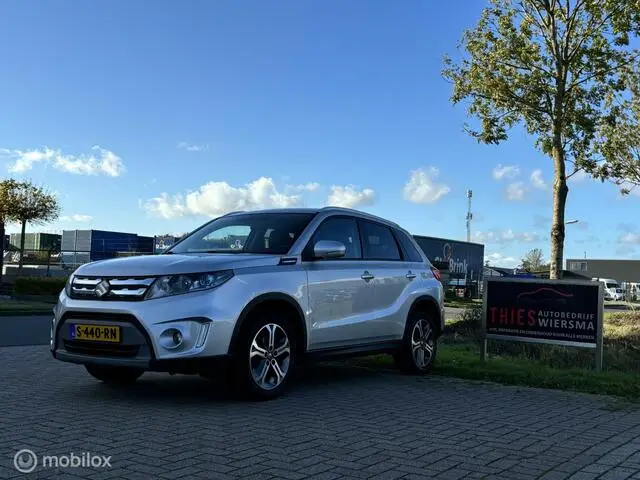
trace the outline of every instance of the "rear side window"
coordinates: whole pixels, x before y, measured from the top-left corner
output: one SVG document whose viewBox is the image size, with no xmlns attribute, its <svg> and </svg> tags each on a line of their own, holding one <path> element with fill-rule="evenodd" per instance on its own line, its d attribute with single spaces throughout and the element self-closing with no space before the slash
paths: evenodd
<svg viewBox="0 0 640 480">
<path fill-rule="evenodd" d="M 401 260 L 401 256 L 395 239 L 390 228 L 373 222 L 361 220 L 361 231 L 364 254 L 364 258 L 370 260 Z"/>
<path fill-rule="evenodd" d="M 423 259 L 419 252 L 411 241 L 407 234 L 399 230 L 395 230 L 396 236 L 404 252 L 405 260 L 411 262 L 415 262 L 422 263 Z"/>
</svg>

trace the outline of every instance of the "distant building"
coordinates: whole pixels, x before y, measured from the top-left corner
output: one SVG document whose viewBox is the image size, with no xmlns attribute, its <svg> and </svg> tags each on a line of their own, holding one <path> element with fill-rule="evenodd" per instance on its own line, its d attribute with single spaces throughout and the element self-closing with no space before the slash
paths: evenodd
<svg viewBox="0 0 640 480">
<path fill-rule="evenodd" d="M 170 235 L 158 235 L 154 237 L 154 248 L 156 252 L 165 250 L 173 245 L 183 237 L 184 235 L 181 237 Z"/>
<path fill-rule="evenodd" d="M 62 236 L 58 234 L 44 233 L 26 233 L 24 247 L 25 250 L 37 250 L 59 252 L 61 247 L 61 242 Z M 9 244 L 18 249 L 20 248 L 22 235 L 19 233 L 14 233 L 10 235 Z"/>
<path fill-rule="evenodd" d="M 113 258 L 125 255 L 148 254 L 154 253 L 154 242 L 153 237 L 146 237 L 131 233 L 105 231 L 97 230 L 63 230 L 61 248 L 63 259 L 63 263 L 78 264 Z"/>
<path fill-rule="evenodd" d="M 566 259 L 566 266 L 567 270 L 583 275 L 589 278 L 605 278 L 614 279 L 620 282 L 640 282 L 640 260 L 592 259 Z"/>
</svg>

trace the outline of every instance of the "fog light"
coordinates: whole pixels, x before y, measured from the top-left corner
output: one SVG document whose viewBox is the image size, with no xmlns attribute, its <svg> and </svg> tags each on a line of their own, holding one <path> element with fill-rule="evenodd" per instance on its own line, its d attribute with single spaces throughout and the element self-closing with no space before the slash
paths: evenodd
<svg viewBox="0 0 640 480">
<path fill-rule="evenodd" d="M 183 344 L 184 336 L 180 330 L 176 328 L 170 328 L 163 331 L 159 338 L 160 344 L 165 348 L 170 350 L 175 349 L 179 347 Z"/>
</svg>

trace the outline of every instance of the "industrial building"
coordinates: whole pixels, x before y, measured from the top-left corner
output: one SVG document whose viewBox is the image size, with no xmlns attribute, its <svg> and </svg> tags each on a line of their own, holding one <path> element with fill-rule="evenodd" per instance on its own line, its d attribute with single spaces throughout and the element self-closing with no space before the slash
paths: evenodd
<svg viewBox="0 0 640 480">
<path fill-rule="evenodd" d="M 455 291 L 457 295 L 468 297 L 478 297 L 482 284 L 484 249 L 484 245 L 470 242 L 418 235 L 414 235 L 415 240 L 433 265 L 440 270 L 442 277 L 442 282 L 446 289 Z"/>
<path fill-rule="evenodd" d="M 589 278 L 604 278 L 613 279 L 619 282 L 629 282 L 633 283 L 640 282 L 640 260 L 593 259 L 583 259 L 566 259 L 566 269 L 572 272 L 578 273 Z"/>
<path fill-rule="evenodd" d="M 24 247 L 25 251 L 48 251 L 59 252 L 61 247 L 61 235 L 48 233 L 26 233 Z M 18 249 L 20 248 L 22 233 L 14 233 L 10 235 L 9 244 Z"/>
<path fill-rule="evenodd" d="M 108 259 L 126 255 L 143 254 L 154 254 L 154 238 L 129 233 L 94 230 L 63 230 L 61 243 L 62 263 L 66 264 L 77 265 L 94 261 Z"/>
</svg>

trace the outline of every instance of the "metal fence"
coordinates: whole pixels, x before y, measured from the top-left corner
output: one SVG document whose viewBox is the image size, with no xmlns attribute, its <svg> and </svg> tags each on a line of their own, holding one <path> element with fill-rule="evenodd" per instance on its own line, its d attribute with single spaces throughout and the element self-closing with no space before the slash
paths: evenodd
<svg viewBox="0 0 640 480">
<path fill-rule="evenodd" d="M 22 269 L 19 268 L 20 258 L 20 252 L 14 248 L 3 253 L 3 277 L 7 279 L 24 276 L 66 277 L 82 265 L 93 261 L 132 256 L 149 255 L 154 254 L 150 252 L 122 251 L 111 252 L 99 251 L 66 251 L 44 250 L 25 250 L 22 259 Z"/>
</svg>

